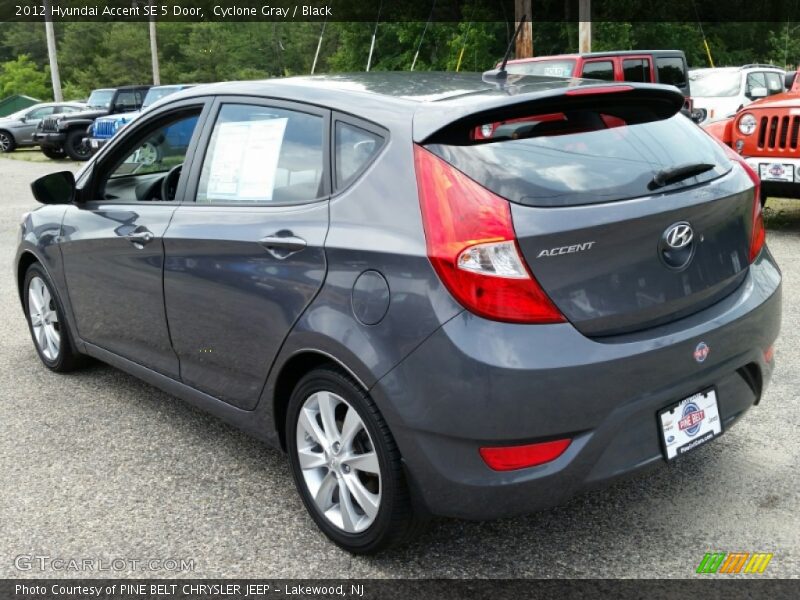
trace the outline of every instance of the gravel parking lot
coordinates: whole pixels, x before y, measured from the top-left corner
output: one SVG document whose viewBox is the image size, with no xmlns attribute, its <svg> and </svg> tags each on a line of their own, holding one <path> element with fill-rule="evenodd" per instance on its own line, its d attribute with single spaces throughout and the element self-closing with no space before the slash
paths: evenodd
<svg viewBox="0 0 800 600">
<path fill-rule="evenodd" d="M 297 497 L 284 456 L 168 395 L 104 364 L 67 376 L 52 374 L 40 364 L 25 325 L 10 267 L 21 213 L 36 207 L 27 186 L 32 179 L 68 165 L 0 158 L 0 253 L 5 265 L 0 274 L 0 577 L 117 576 L 284 577 L 690 577 L 706 551 L 774 552 L 765 577 L 800 577 L 800 495 L 798 486 L 800 403 L 800 202 L 771 202 L 769 244 L 784 272 L 784 318 L 773 382 L 760 406 L 720 439 L 678 462 L 608 489 L 576 498 L 565 506 L 523 518 L 485 523 L 435 521 L 414 544 L 374 558 L 355 558 L 339 550 L 319 533 Z M 112 572 L 19 571 L 14 564 L 19 554 L 69 559 L 191 559 L 195 568 L 190 572 L 120 570 Z"/>
</svg>

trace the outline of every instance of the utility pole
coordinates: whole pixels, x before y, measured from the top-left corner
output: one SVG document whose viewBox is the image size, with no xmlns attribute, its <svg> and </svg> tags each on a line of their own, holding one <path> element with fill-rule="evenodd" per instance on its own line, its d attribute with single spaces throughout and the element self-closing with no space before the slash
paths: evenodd
<svg viewBox="0 0 800 600">
<path fill-rule="evenodd" d="M 533 56 L 532 23 L 533 19 L 532 14 L 532 0 L 515 0 L 515 27 L 518 27 L 522 17 L 526 15 L 527 19 L 516 41 L 515 53 L 517 58 L 528 58 Z"/>
<path fill-rule="evenodd" d="M 156 25 L 155 17 L 151 15 L 149 22 L 149 31 L 153 81 L 153 85 L 158 86 L 160 85 L 160 70 L 158 53 Z"/>
<path fill-rule="evenodd" d="M 579 0 L 579 53 L 591 52 L 592 39 L 591 4 L 591 0 Z"/>
<path fill-rule="evenodd" d="M 45 28 L 52 84 L 54 100 L 57 102 L 63 102 L 63 97 L 57 58 L 57 54 L 56 43 L 53 24 L 51 17 L 49 0 L 44 0 L 43 4 L 45 12 Z"/>
</svg>

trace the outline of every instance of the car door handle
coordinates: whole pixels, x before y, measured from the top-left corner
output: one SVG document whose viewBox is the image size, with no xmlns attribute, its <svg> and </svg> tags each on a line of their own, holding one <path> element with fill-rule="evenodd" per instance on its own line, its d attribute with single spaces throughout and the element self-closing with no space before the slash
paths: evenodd
<svg viewBox="0 0 800 600">
<path fill-rule="evenodd" d="M 141 248 L 145 245 L 151 242 L 154 238 L 154 234 L 148 230 L 131 233 L 125 236 L 126 238 L 138 248 Z"/>
<path fill-rule="evenodd" d="M 283 259 L 306 248 L 308 243 L 303 239 L 293 235 L 287 231 L 282 231 L 275 234 L 262 238 L 259 242 L 266 250 L 276 258 Z"/>
</svg>

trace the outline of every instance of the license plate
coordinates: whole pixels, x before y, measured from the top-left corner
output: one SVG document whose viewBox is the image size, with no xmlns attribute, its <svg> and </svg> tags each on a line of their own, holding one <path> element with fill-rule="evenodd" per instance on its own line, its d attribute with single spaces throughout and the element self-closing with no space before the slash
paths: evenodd
<svg viewBox="0 0 800 600">
<path fill-rule="evenodd" d="M 759 175 L 761 180 L 774 181 L 795 182 L 795 172 L 794 165 L 789 163 L 759 163 Z"/>
<path fill-rule="evenodd" d="M 90 139 L 90 142 L 91 148 L 96 149 L 99 147 L 99 143 L 98 140 L 94 139 Z"/>
<path fill-rule="evenodd" d="M 716 392 L 713 388 L 696 394 L 659 412 L 659 422 L 667 460 L 676 458 L 713 439 L 722 433 L 721 421 L 719 415 Z"/>
</svg>

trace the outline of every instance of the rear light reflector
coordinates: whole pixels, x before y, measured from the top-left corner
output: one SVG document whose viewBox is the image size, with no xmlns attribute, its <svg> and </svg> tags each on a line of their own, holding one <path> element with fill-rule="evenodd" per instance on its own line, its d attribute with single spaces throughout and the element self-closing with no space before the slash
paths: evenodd
<svg viewBox="0 0 800 600">
<path fill-rule="evenodd" d="M 482 458 L 489 467 L 496 471 L 508 471 L 540 465 L 554 460 L 563 454 L 571 443 L 570 438 L 552 441 L 516 446 L 494 447 L 482 447 L 479 451 Z"/>
<path fill-rule="evenodd" d="M 509 202 L 488 190 L 443 160 L 421 146 L 414 146 L 415 167 L 428 256 L 440 279 L 457 301 L 474 314 L 493 320 L 520 323 L 558 323 L 566 320 L 536 281 L 522 258 L 513 227 Z"/>
<path fill-rule="evenodd" d="M 765 351 L 764 349 L 763 355 L 765 362 L 770 363 L 772 363 L 774 359 L 774 346 L 770 345 Z"/>
</svg>

